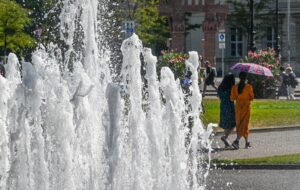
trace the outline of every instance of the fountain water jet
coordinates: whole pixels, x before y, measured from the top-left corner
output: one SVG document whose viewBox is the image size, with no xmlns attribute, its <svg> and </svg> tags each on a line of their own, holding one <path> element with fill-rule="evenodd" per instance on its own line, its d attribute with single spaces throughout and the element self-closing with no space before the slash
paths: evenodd
<svg viewBox="0 0 300 190">
<path fill-rule="evenodd" d="M 187 95 L 182 92 L 180 82 L 174 75 L 169 68 L 164 67 L 160 72 L 160 82 L 158 79 L 156 69 L 157 58 L 151 54 L 151 50 L 143 47 L 141 42 L 135 34 L 130 38 L 124 41 L 121 48 L 123 53 L 122 82 L 118 84 L 111 83 L 106 53 L 99 50 L 101 38 L 98 32 L 99 22 L 97 15 L 100 9 L 96 0 L 86 1 L 76 1 L 65 0 L 63 10 L 61 14 L 61 26 L 62 36 L 69 48 L 65 55 L 65 63 L 53 53 L 58 49 L 53 44 L 48 52 L 43 47 L 39 47 L 32 55 L 32 63 L 22 63 L 22 79 L 18 67 L 18 59 L 11 53 L 6 67 L 7 71 L 7 78 L 0 77 L 0 87 L 6 90 L 0 95 L 1 103 L 0 107 L 1 139 L 0 144 L 1 152 L 0 165 L 1 171 L 0 188 L 13 190 L 22 189 L 26 190 L 53 189 L 79 190 L 88 189 L 122 190 L 175 189 L 204 189 L 207 172 L 208 168 L 202 167 L 204 154 L 200 150 L 209 143 L 209 131 L 205 130 L 199 117 L 201 109 L 201 96 L 198 85 L 198 60 L 197 53 L 191 52 L 186 64 L 192 74 L 192 84 L 189 88 L 191 93 Z M 82 48 L 73 47 L 77 31 L 81 33 Z M 147 75 L 141 76 L 141 56 L 143 56 Z M 71 63 L 73 69 L 71 73 L 67 68 Z M 188 131 L 188 125 L 193 129 Z"/>
</svg>

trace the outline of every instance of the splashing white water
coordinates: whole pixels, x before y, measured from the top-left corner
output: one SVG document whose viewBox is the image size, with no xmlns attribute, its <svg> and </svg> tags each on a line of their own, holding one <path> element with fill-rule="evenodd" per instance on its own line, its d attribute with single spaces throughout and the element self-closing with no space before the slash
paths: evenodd
<svg viewBox="0 0 300 190">
<path fill-rule="evenodd" d="M 175 80 L 174 75 L 169 68 L 162 68 L 159 81 L 157 76 L 156 67 L 157 58 L 153 56 L 150 49 L 143 49 L 141 42 L 135 34 L 130 38 L 124 41 L 122 47 L 123 59 L 121 84 L 111 83 L 106 54 L 99 51 L 99 42 L 98 27 L 100 22 L 97 18 L 98 4 L 96 0 L 86 1 L 73 1 L 65 0 L 61 18 L 62 36 L 69 48 L 65 55 L 66 61 L 62 63 L 61 58 L 53 55 L 57 48 L 53 44 L 48 52 L 42 47 L 36 50 L 32 56 L 32 63 L 22 63 L 22 73 L 18 67 L 18 60 L 14 54 L 10 54 L 6 66 L 7 78 L 0 77 L 0 88 L 4 91 L 0 95 L 0 147 L 1 151 L 0 164 L 0 189 L 21 190 L 76 190 L 102 190 L 127 190 L 203 189 L 205 185 L 205 179 L 207 175 L 207 168 L 203 167 L 204 154 L 202 150 L 205 145 L 209 144 L 209 131 L 204 130 L 199 116 L 201 109 L 201 96 L 198 85 L 198 55 L 194 52 L 190 52 L 190 59 L 185 63 L 192 73 L 192 84 L 189 89 L 190 94 L 183 94 L 179 80 Z M 80 51 L 73 48 L 78 24 L 82 26 L 83 36 L 81 40 L 83 45 Z M 146 76 L 141 76 L 142 55 L 146 69 Z M 68 70 L 68 64 L 72 64 L 73 70 Z"/>
</svg>

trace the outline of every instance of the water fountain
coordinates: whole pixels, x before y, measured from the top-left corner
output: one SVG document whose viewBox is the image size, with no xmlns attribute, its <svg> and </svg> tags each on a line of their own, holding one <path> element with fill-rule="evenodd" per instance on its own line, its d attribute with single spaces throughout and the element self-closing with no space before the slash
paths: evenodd
<svg viewBox="0 0 300 190">
<path fill-rule="evenodd" d="M 0 189 L 21 190 L 83 190 L 87 189 L 102 190 L 129 190 L 204 189 L 209 167 L 204 161 L 203 147 L 209 147 L 211 129 L 205 130 L 199 117 L 201 109 L 201 96 L 198 85 L 198 56 L 196 52 L 190 52 L 190 58 L 186 62 L 187 67 L 192 73 L 192 83 L 189 94 L 183 94 L 179 80 L 175 80 L 174 76 L 169 68 L 162 68 L 159 82 L 156 70 L 156 57 L 152 55 L 151 50 L 143 47 L 141 42 L 135 34 L 130 38 L 124 41 L 121 48 L 123 53 L 122 82 L 117 84 L 110 81 L 107 54 L 99 51 L 101 20 L 96 16 L 101 9 L 97 0 L 85 1 L 81 0 L 65 0 L 61 16 L 61 36 L 68 46 L 68 51 L 64 53 L 66 62 L 62 62 L 56 46 L 51 44 L 48 52 L 41 46 L 32 54 L 32 63 L 22 63 L 22 78 L 20 72 L 18 60 L 14 54 L 10 54 L 6 66 L 7 78 L 0 77 L 0 87 L 3 93 L 0 94 L 0 136 L 0 147 L 1 151 L 0 164 Z M 82 47 L 80 51 L 74 50 L 73 46 L 77 23 L 81 24 L 82 42 Z M 141 54 L 145 60 L 146 75 L 141 77 Z M 73 65 L 72 72 L 67 69 L 71 60 Z M 192 126 L 192 130 L 187 129 Z"/>
</svg>

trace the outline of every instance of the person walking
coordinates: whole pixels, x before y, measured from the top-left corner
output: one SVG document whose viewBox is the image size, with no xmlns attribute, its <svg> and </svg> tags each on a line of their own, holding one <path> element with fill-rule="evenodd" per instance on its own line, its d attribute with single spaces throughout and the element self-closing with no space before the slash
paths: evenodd
<svg viewBox="0 0 300 190">
<path fill-rule="evenodd" d="M 288 99 L 294 100 L 295 99 L 294 92 L 295 94 L 295 89 L 298 84 L 298 82 L 296 78 L 296 76 L 292 69 L 292 67 L 287 67 L 286 69 L 286 73 L 288 77 L 287 87 L 287 91 Z"/>
<path fill-rule="evenodd" d="M 249 140 L 248 142 L 249 130 L 249 125 L 251 110 L 250 105 L 251 107 L 251 102 L 254 98 L 254 95 L 252 85 L 246 83 L 247 79 L 247 73 L 245 72 L 240 72 L 239 76 L 240 80 L 238 84 L 233 86 L 231 91 L 230 100 L 232 101 L 236 101 L 235 107 L 236 125 L 237 138 L 236 139 L 233 143 L 232 145 L 235 149 L 239 149 L 239 140 L 240 140 L 242 136 L 245 140 L 245 148 L 250 148 L 251 146 Z"/>
<path fill-rule="evenodd" d="M 283 96 L 287 97 L 287 86 L 288 76 L 285 71 L 285 68 L 281 66 L 280 69 L 280 76 L 279 74 L 280 85 L 278 89 L 277 98 L 278 99 L 281 97 L 279 96 Z"/>
<path fill-rule="evenodd" d="M 236 126 L 235 115 L 234 102 L 230 100 L 231 90 L 232 88 L 235 84 L 235 78 L 233 74 L 226 74 L 218 88 L 217 93 L 220 100 L 220 116 L 219 127 L 223 129 L 224 129 L 224 134 L 221 138 L 221 139 L 225 145 L 225 149 L 226 148 L 230 147 L 230 143 L 227 141 L 228 137 Z"/>
<path fill-rule="evenodd" d="M 217 75 L 216 68 L 215 68 L 211 66 L 209 61 L 206 61 L 205 64 L 206 72 L 206 76 L 204 82 L 203 92 L 202 97 L 205 97 L 205 93 L 206 93 L 207 86 L 211 85 L 216 91 L 217 89 L 217 87 L 215 85 L 215 78 Z"/>
</svg>

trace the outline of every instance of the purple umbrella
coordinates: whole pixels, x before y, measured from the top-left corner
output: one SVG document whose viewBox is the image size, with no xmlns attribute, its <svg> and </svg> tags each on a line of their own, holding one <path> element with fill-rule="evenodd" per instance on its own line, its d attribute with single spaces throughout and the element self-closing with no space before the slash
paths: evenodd
<svg viewBox="0 0 300 190">
<path fill-rule="evenodd" d="M 235 70 L 241 72 L 245 72 L 260 75 L 268 76 L 273 76 L 271 70 L 263 66 L 257 64 L 251 63 L 236 63 L 235 65 L 231 67 L 231 70 Z"/>
</svg>

